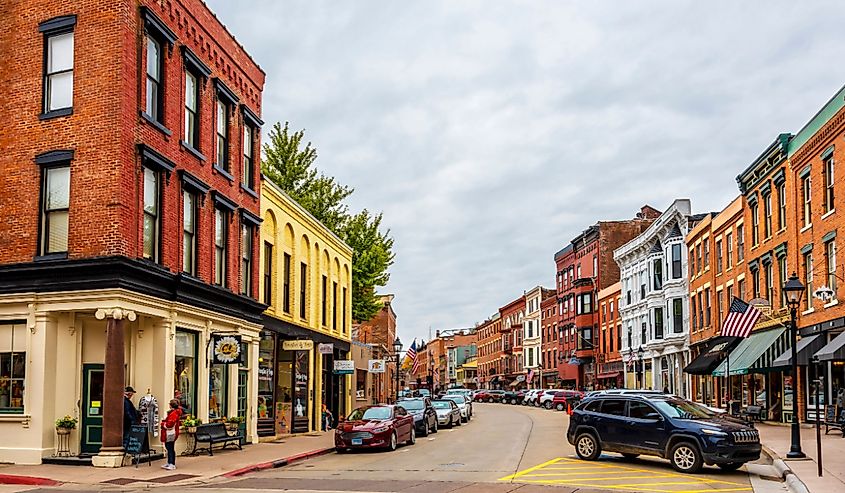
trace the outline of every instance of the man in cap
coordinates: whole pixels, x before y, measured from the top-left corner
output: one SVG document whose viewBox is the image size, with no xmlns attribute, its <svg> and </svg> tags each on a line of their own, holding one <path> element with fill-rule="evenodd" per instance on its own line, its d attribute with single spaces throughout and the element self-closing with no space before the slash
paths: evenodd
<svg viewBox="0 0 845 493">
<path fill-rule="evenodd" d="M 123 444 L 125 449 L 127 445 L 127 441 L 132 425 L 137 423 L 138 419 L 138 414 L 136 409 L 131 400 L 135 393 L 135 390 L 130 386 L 126 386 L 124 394 L 123 419 Z"/>
</svg>

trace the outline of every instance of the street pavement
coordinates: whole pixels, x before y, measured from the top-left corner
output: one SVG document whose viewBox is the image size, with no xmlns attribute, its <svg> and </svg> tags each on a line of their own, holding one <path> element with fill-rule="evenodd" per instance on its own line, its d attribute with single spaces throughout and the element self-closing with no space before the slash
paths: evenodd
<svg viewBox="0 0 845 493">
<path fill-rule="evenodd" d="M 568 417 L 566 413 L 519 406 L 476 403 L 474 419 L 470 423 L 418 440 L 416 445 L 402 447 L 395 452 L 359 452 L 348 454 L 331 454 L 283 468 L 258 472 L 233 480 L 222 480 L 201 486 L 205 490 L 236 493 L 248 490 L 310 492 L 356 491 L 363 492 L 420 492 L 431 493 L 450 492 L 473 493 L 477 492 L 592 491 L 683 493 L 752 492 L 752 484 L 746 471 L 726 472 L 714 467 L 706 467 L 702 474 L 690 475 L 676 473 L 666 461 L 647 458 L 628 461 L 615 454 L 606 454 L 597 462 L 579 461 L 565 438 Z M 768 491 L 783 491 L 782 483 L 772 482 Z"/>
</svg>

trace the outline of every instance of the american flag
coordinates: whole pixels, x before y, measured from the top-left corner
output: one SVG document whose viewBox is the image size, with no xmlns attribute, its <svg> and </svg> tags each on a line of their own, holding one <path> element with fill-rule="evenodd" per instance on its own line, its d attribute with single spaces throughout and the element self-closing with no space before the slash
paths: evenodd
<svg viewBox="0 0 845 493">
<path fill-rule="evenodd" d="M 414 340 L 411 345 L 406 352 L 406 358 L 410 359 L 412 364 L 412 368 L 411 375 L 416 374 L 417 370 L 419 366 L 419 361 L 418 356 L 416 350 L 416 340 Z"/>
<path fill-rule="evenodd" d="M 754 326 L 762 314 L 762 312 L 738 298 L 734 297 L 731 303 L 728 314 L 723 323 L 721 333 L 722 336 L 727 336 L 745 338 L 749 336 Z"/>
</svg>

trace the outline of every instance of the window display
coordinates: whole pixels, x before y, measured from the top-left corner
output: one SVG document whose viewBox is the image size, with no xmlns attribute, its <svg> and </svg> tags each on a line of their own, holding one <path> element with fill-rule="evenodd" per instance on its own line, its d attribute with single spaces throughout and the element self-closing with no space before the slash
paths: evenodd
<svg viewBox="0 0 845 493">
<path fill-rule="evenodd" d="M 228 408 L 227 406 L 228 394 L 228 373 L 227 369 L 228 365 L 220 364 L 211 365 L 209 376 L 209 420 L 226 417 Z"/>
<path fill-rule="evenodd" d="M 0 413 L 23 413 L 23 404 L 26 362 L 26 354 L 25 350 L 26 338 L 24 325 L 0 325 Z"/>
<path fill-rule="evenodd" d="M 175 398 L 179 400 L 182 406 L 183 416 L 196 413 L 197 351 L 197 333 L 177 329 L 175 341 L 175 361 L 174 390 Z"/>
</svg>

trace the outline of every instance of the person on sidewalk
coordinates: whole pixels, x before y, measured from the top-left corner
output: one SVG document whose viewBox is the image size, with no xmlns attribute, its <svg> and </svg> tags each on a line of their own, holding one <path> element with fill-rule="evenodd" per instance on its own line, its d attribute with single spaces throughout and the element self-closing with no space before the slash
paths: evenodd
<svg viewBox="0 0 845 493">
<path fill-rule="evenodd" d="M 176 469 L 175 460 L 176 460 L 175 443 L 179 435 L 180 420 L 182 415 L 180 402 L 176 399 L 172 399 L 169 403 L 169 411 L 166 417 L 161 424 L 161 438 L 167 453 L 167 460 L 166 464 L 162 466 L 163 469 L 172 470 Z"/>
<path fill-rule="evenodd" d="M 333 416 L 331 412 L 327 407 L 326 404 L 322 404 L 322 431 L 327 431 L 331 429 L 333 420 Z"/>
<path fill-rule="evenodd" d="M 138 414 L 136 409 L 131 400 L 135 393 L 135 391 L 131 386 L 127 386 L 124 393 L 123 424 L 123 443 L 124 449 L 126 449 L 129 435 L 132 425 L 137 424 L 138 420 Z"/>
</svg>

